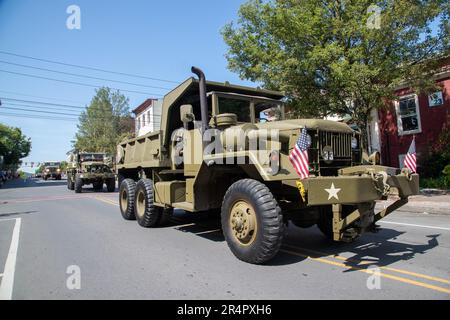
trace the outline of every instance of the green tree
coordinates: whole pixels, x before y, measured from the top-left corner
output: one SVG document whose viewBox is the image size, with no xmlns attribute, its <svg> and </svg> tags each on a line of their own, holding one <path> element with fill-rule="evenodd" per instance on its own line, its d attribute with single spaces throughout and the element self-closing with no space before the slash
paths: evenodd
<svg viewBox="0 0 450 320">
<path fill-rule="evenodd" d="M 20 159 L 28 156 L 31 150 L 31 139 L 26 137 L 19 128 L 11 127 L 1 124 L 0 125 L 0 156 L 2 156 L 3 162 L 3 166 L 9 169 L 14 170 L 20 165 Z"/>
<path fill-rule="evenodd" d="M 387 99 L 393 99 L 394 87 L 407 80 L 414 88 L 424 91 L 434 86 L 431 76 L 438 66 L 435 59 L 429 58 L 449 53 L 449 2 L 445 0 L 414 1 L 408 0 L 386 0 L 382 1 L 364 0 L 277 0 L 273 1 L 251 0 L 240 7 L 238 23 L 230 23 L 223 28 L 222 33 L 225 41 L 229 48 L 227 55 L 229 69 L 239 74 L 241 78 L 261 82 L 267 87 L 284 91 L 296 116 L 350 115 L 365 137 L 371 110 L 385 107 Z M 438 21 L 438 32 L 429 27 L 433 21 Z"/>
<path fill-rule="evenodd" d="M 129 109 L 129 99 L 119 92 L 113 92 L 108 88 L 101 88 L 97 90 L 90 104 L 80 116 L 79 120 L 78 129 L 74 143 L 74 147 L 80 151 L 95 152 L 106 152 L 111 154 L 115 154 L 116 146 L 121 139 L 133 132 L 133 123 Z"/>
</svg>

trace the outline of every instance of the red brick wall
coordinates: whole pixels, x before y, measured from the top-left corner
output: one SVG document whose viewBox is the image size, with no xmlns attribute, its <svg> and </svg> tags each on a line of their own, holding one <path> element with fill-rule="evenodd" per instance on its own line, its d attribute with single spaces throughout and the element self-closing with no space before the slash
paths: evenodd
<svg viewBox="0 0 450 320">
<path fill-rule="evenodd" d="M 439 136 L 444 126 L 450 119 L 450 77 L 437 81 L 437 84 L 442 87 L 444 104 L 439 106 L 429 107 L 428 95 L 419 95 L 418 99 L 421 125 L 422 132 L 415 134 L 416 140 L 416 148 L 419 162 L 421 155 L 426 154 L 430 148 Z M 384 165 L 399 167 L 399 154 L 406 154 L 414 135 L 398 135 L 397 120 L 396 112 L 393 105 L 388 111 L 379 111 L 379 120 L 382 160 Z M 400 96 L 413 93 L 410 89 L 397 90 L 397 95 Z"/>
</svg>

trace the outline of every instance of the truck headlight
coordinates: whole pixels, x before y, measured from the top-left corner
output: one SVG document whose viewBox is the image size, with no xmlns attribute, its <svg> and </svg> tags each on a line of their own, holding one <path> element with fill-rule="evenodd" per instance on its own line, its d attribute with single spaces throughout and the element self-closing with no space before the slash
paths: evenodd
<svg viewBox="0 0 450 320">
<path fill-rule="evenodd" d="M 352 137 L 351 141 L 351 145 L 352 149 L 354 149 L 358 148 L 358 139 L 356 137 Z"/>
</svg>

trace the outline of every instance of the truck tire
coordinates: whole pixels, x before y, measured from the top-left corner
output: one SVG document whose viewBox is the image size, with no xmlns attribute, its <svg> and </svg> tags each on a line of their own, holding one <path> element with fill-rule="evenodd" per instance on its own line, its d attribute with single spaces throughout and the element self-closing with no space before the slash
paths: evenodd
<svg viewBox="0 0 450 320">
<path fill-rule="evenodd" d="M 116 183 L 115 178 L 112 178 L 107 181 L 107 191 L 109 192 L 113 192 L 115 191 Z"/>
<path fill-rule="evenodd" d="M 278 252 L 282 243 L 285 231 L 285 226 L 279 205 L 267 186 L 258 181 L 251 179 L 244 179 L 236 182 L 227 190 L 222 204 L 221 219 L 223 233 L 230 249 L 237 258 L 243 261 L 254 264 L 261 264 L 273 258 Z"/>
<path fill-rule="evenodd" d="M 156 227 L 159 225 L 163 212 L 163 208 L 154 205 L 154 198 L 153 181 L 150 179 L 141 179 L 136 186 L 135 213 L 136 219 L 140 226 L 148 228 L 151 227 Z"/>
<path fill-rule="evenodd" d="M 122 216 L 125 220 L 136 220 L 135 215 L 134 208 L 135 198 L 136 184 L 134 180 L 130 179 L 125 179 L 121 183 L 119 191 L 119 203 L 120 209 Z"/>
<path fill-rule="evenodd" d="M 70 177 L 68 177 L 67 180 L 67 185 L 69 190 L 74 190 L 75 188 L 74 183 Z"/>
<path fill-rule="evenodd" d="M 76 177 L 75 180 L 75 193 L 80 193 L 82 192 L 82 188 L 83 184 L 82 179 L 78 177 Z"/>
</svg>

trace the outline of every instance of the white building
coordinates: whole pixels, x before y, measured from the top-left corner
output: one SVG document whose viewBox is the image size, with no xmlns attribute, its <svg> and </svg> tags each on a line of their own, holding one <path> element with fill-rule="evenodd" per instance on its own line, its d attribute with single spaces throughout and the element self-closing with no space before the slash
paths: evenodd
<svg viewBox="0 0 450 320">
<path fill-rule="evenodd" d="M 162 100 L 152 99 L 147 99 L 132 112 L 135 114 L 135 132 L 137 137 L 144 135 L 150 132 L 157 131 L 160 129 L 161 116 Z"/>
</svg>

